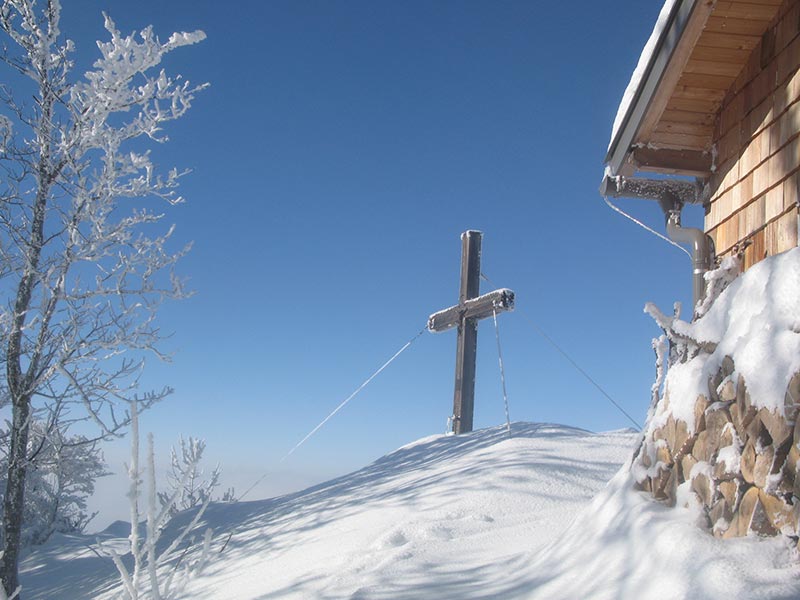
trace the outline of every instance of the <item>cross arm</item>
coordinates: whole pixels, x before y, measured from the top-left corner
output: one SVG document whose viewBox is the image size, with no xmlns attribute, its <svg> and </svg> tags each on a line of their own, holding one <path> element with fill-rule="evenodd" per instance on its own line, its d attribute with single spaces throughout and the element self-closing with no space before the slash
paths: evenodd
<svg viewBox="0 0 800 600">
<path fill-rule="evenodd" d="M 482 319 L 492 315 L 495 312 L 513 311 L 514 307 L 515 294 L 512 290 L 503 288 L 477 297 L 433 314 L 428 319 L 428 329 L 432 332 L 440 332 L 448 330 L 458 325 L 462 319 Z"/>
</svg>

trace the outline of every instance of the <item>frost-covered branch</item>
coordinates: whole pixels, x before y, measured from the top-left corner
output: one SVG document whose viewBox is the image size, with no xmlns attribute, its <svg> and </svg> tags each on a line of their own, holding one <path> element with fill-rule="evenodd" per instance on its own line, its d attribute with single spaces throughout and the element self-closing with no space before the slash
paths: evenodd
<svg viewBox="0 0 800 600">
<path fill-rule="evenodd" d="M 704 316 L 708 311 L 713 303 L 728 286 L 732 282 L 741 274 L 741 260 L 735 255 L 724 258 L 718 268 L 705 273 L 704 277 L 706 282 L 706 292 L 703 300 L 697 308 L 697 318 Z"/>
<path fill-rule="evenodd" d="M 643 311 L 651 316 L 662 330 L 669 342 L 669 365 L 687 361 L 701 351 L 712 353 L 715 347 L 715 342 L 696 340 L 688 331 L 687 324 L 679 319 L 680 311 L 680 303 L 675 303 L 675 312 L 673 316 L 666 316 L 655 304 L 647 302 Z"/>
<path fill-rule="evenodd" d="M 197 472 L 197 462 L 202 455 L 202 449 L 180 481 L 179 487 L 160 510 L 157 504 L 154 443 L 152 434 L 148 435 L 147 453 L 145 533 L 143 540 L 140 535 L 141 514 L 139 504 L 142 493 L 142 472 L 139 468 L 139 434 L 137 405 L 134 401 L 130 406 L 131 420 L 131 464 L 128 470 L 130 485 L 128 496 L 131 515 L 130 552 L 133 563 L 132 571 L 128 569 L 112 549 L 107 550 L 98 542 L 100 549 L 112 559 L 118 570 L 122 587 L 129 600 L 135 600 L 146 597 L 156 600 L 164 600 L 175 597 L 179 590 L 172 587 L 177 562 L 174 569 L 163 569 L 167 562 L 175 558 L 175 553 L 189 533 L 195 530 L 211 499 L 210 493 L 206 495 L 189 524 L 182 528 L 167 547 L 159 552 L 157 546 L 163 530 L 172 513 L 175 501 L 185 487 L 192 472 Z M 200 557 L 185 573 L 186 578 L 199 571 L 205 565 L 210 545 L 211 533 L 209 529 L 205 535 Z M 211 486 L 216 485 L 217 468 Z M 147 575 L 147 584 L 142 580 L 145 571 Z"/>
<path fill-rule="evenodd" d="M 54 532 L 68 533 L 81 532 L 95 515 L 87 513 L 87 499 L 93 492 L 96 479 L 108 474 L 96 441 L 89 440 L 85 436 L 68 434 L 68 426 L 61 422 L 51 413 L 42 409 L 33 416 L 30 428 L 27 477 L 26 486 L 28 490 L 23 515 L 22 545 L 37 545 L 46 542 Z M 11 431 L 7 428 L 0 428 L 0 447 L 2 451 L 0 461 L 0 472 L 7 473 L 9 449 Z"/>
<path fill-rule="evenodd" d="M 652 303 L 647 303 L 643 311 L 650 315 L 664 332 L 670 344 L 669 361 L 670 366 L 679 362 L 683 362 L 694 357 L 700 352 L 712 353 L 716 347 L 718 340 L 704 340 L 698 339 L 691 333 L 692 329 L 691 324 L 680 319 L 680 303 L 675 302 L 673 317 L 666 315 Z M 705 273 L 706 287 L 706 296 L 702 303 L 698 305 L 696 319 L 700 318 L 708 312 L 712 304 L 741 272 L 741 262 L 736 256 L 725 258 L 717 269 Z"/>
<path fill-rule="evenodd" d="M 668 344 L 666 335 L 663 335 L 652 340 L 652 345 L 655 355 L 655 367 L 656 373 L 653 385 L 651 387 L 651 401 L 647 417 L 648 422 L 653 414 L 658 403 L 666 372 L 666 359 L 668 351 Z"/>
<path fill-rule="evenodd" d="M 200 466 L 205 448 L 205 441 L 190 437 L 186 440 L 181 435 L 178 448 L 173 447 L 171 451 L 171 469 L 167 476 L 169 488 L 166 492 L 159 492 L 158 496 L 162 506 L 168 508 L 170 517 L 181 511 L 190 509 L 205 503 L 211 496 L 212 491 L 218 484 L 220 474 L 219 467 L 213 469 L 208 479 L 204 479 L 204 474 Z"/>
<path fill-rule="evenodd" d="M 167 142 L 165 125 L 185 115 L 204 84 L 195 85 L 160 68 L 164 57 L 173 50 L 199 42 L 206 36 L 201 32 L 175 33 L 162 42 L 151 27 L 123 36 L 108 15 L 103 16 L 108 39 L 98 43 L 99 57 L 85 74 L 73 72 L 74 43 L 60 32 L 61 0 L 0 0 L 0 61 L 26 80 L 15 89 L 0 85 L 0 207 L 0 279 L 7 296 L 0 306 L 0 360 L 6 368 L 4 391 L 12 410 L 3 511 L 4 552 L 0 572 L 6 592 L 16 587 L 33 413 L 56 406 L 59 418 L 54 430 L 81 419 L 72 415 L 81 413 L 96 425 L 100 438 L 118 434 L 128 421 L 114 407 L 136 399 L 144 409 L 169 391 L 142 394 L 137 386 L 145 354 L 167 359 L 159 347 L 162 334 L 155 321 L 160 303 L 188 295 L 174 268 L 189 247 L 174 248 L 173 229 L 162 225 L 164 215 L 134 204 L 137 198 L 154 197 L 175 204 L 182 201 L 176 189 L 186 169 L 158 169 L 145 144 Z"/>
</svg>

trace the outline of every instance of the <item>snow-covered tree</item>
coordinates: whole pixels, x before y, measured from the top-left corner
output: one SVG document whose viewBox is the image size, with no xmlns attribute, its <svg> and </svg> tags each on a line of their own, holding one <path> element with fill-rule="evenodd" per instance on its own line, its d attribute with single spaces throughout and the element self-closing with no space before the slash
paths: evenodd
<svg viewBox="0 0 800 600">
<path fill-rule="evenodd" d="M 97 441 L 91 440 L 82 435 L 70 435 L 61 429 L 37 420 L 31 423 L 28 452 L 28 464 L 22 535 L 23 545 L 44 543 L 55 532 L 67 533 L 82 532 L 94 515 L 88 513 L 86 501 L 94 491 L 94 483 L 97 478 L 108 474 Z M 10 431 L 6 430 L 0 432 L 0 476 L 8 472 L 7 460 Z"/>
<path fill-rule="evenodd" d="M 213 490 L 218 484 L 220 472 L 218 467 L 214 468 L 208 477 L 204 477 L 204 472 L 200 465 L 205 449 L 205 441 L 191 437 L 184 439 L 182 435 L 179 439 L 179 448 L 173 447 L 171 451 L 171 468 L 167 475 L 168 490 L 158 493 L 158 497 L 162 507 L 167 507 L 171 517 L 181 511 L 190 509 L 209 501 Z"/>
<path fill-rule="evenodd" d="M 129 421 L 129 411 L 119 408 L 119 401 L 136 400 L 143 408 L 168 394 L 170 389 L 137 394 L 138 378 L 147 352 L 156 352 L 161 335 L 153 319 L 162 300 L 185 295 L 173 266 L 186 249 L 170 249 L 171 227 L 152 233 L 164 216 L 134 202 L 137 198 L 156 197 L 175 204 L 182 200 L 174 191 L 183 172 L 173 169 L 161 176 L 152 163 L 146 142 L 164 142 L 163 125 L 184 115 L 200 87 L 156 69 L 168 51 L 203 40 L 203 32 L 174 33 L 163 43 L 149 26 L 137 34 L 122 35 L 108 15 L 104 23 L 111 40 L 98 43 L 100 55 L 89 71 L 78 77 L 73 71 L 73 42 L 60 34 L 60 0 L 0 0 L 0 37 L 4 37 L 0 58 L 11 71 L 2 80 L 14 85 L 0 89 L 0 307 L 0 359 L 6 370 L 6 387 L 11 406 L 11 428 L 3 510 L 3 553 L 0 565 L 3 587 L 11 594 L 17 587 L 31 432 L 36 406 L 66 416 L 74 403 L 97 427 L 99 437 L 118 435 Z"/>
</svg>

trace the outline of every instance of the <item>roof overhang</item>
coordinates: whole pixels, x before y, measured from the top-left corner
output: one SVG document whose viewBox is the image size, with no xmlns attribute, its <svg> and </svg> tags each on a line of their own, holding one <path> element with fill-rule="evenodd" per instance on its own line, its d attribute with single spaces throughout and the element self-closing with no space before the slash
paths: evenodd
<svg viewBox="0 0 800 600">
<path fill-rule="evenodd" d="M 757 4 L 740 0 L 667 0 L 664 10 L 670 9 L 666 20 L 658 25 L 640 61 L 647 60 L 641 75 L 631 83 L 621 106 L 606 158 L 607 173 L 612 176 L 631 176 L 637 171 L 647 171 L 704 177 L 709 177 L 713 167 L 712 148 L 715 119 L 724 99 L 784 0 L 762 0 Z"/>
<path fill-rule="evenodd" d="M 639 149 L 648 149 L 650 156 L 648 163 L 658 162 L 654 154 L 660 154 L 658 148 L 648 148 L 635 143 L 643 127 L 648 121 L 654 121 L 654 112 L 663 112 L 666 105 L 659 107 L 657 101 L 665 96 L 664 87 L 670 83 L 670 79 L 678 80 L 673 75 L 682 65 L 677 64 L 683 55 L 688 59 L 689 32 L 695 31 L 699 34 L 710 11 L 701 9 L 708 6 L 703 0 L 677 0 L 672 7 L 666 25 L 662 28 L 648 63 L 611 142 L 605 161 L 612 175 L 632 175 L 636 169 L 632 151 Z M 698 157 L 684 154 L 690 165 Z"/>
</svg>

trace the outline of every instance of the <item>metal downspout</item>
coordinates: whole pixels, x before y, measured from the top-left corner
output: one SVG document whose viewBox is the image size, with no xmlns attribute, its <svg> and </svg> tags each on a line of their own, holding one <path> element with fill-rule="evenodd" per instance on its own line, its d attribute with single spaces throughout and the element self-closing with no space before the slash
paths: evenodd
<svg viewBox="0 0 800 600">
<path fill-rule="evenodd" d="M 706 290 L 705 273 L 711 269 L 714 258 L 713 240 L 701 230 L 696 228 L 683 228 L 680 224 L 680 209 L 675 209 L 668 214 L 666 220 L 667 236 L 674 241 L 691 245 L 691 249 L 693 272 L 693 312 L 697 310 L 698 305 L 705 298 Z"/>
<path fill-rule="evenodd" d="M 657 201 L 665 214 L 667 236 L 673 241 L 690 245 L 693 271 L 693 313 L 705 296 L 706 288 L 704 274 L 712 268 L 715 257 L 714 241 L 700 229 L 681 227 L 681 213 L 684 203 L 701 203 L 702 194 L 700 186 L 681 180 L 656 180 L 635 178 L 613 177 L 606 175 L 601 185 L 600 193 L 605 196 L 649 199 Z"/>
</svg>

